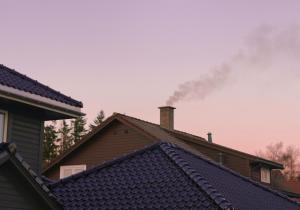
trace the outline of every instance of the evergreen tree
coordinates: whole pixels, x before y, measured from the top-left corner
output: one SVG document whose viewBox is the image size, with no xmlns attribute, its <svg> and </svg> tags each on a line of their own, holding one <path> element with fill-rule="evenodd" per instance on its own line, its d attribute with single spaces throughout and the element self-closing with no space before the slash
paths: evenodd
<svg viewBox="0 0 300 210">
<path fill-rule="evenodd" d="M 81 138 L 82 136 L 86 134 L 87 130 L 85 129 L 86 123 L 86 119 L 83 117 L 81 116 L 76 119 L 72 121 L 72 126 L 73 130 L 71 134 L 72 135 L 72 139 L 74 143 L 78 142 Z"/>
<path fill-rule="evenodd" d="M 72 128 L 70 128 L 68 122 L 67 124 L 66 120 L 63 120 L 61 126 L 61 128 L 59 130 L 61 144 L 60 153 L 64 152 L 66 150 L 71 147 L 73 143 L 72 140 L 70 132 L 71 132 Z"/>
<path fill-rule="evenodd" d="M 46 125 L 44 128 L 44 132 L 43 149 L 43 158 L 44 162 L 48 163 L 54 158 L 57 156 L 57 151 L 58 147 L 55 143 L 55 142 L 57 138 L 57 132 L 54 125 L 52 124 L 50 125 Z"/>
<path fill-rule="evenodd" d="M 105 116 L 104 112 L 102 109 L 97 115 L 96 119 L 89 125 L 90 130 L 94 130 L 93 129 L 101 124 L 102 124 L 103 120 L 104 122 Z"/>
</svg>

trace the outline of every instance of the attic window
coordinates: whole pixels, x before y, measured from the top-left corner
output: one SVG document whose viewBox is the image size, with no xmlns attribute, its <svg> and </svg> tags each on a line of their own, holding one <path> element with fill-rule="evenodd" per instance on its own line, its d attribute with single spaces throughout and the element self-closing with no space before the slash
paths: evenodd
<svg viewBox="0 0 300 210">
<path fill-rule="evenodd" d="M 8 115 L 6 111 L 4 111 L 0 110 L 0 143 L 2 142 L 6 142 L 7 132 L 7 115 Z"/>
<path fill-rule="evenodd" d="M 86 165 L 68 165 L 66 166 L 61 166 L 60 169 L 60 179 L 76 174 L 86 170 Z"/>
<path fill-rule="evenodd" d="M 270 169 L 268 168 L 262 167 L 261 170 L 261 182 L 268 183 L 270 183 Z"/>
</svg>

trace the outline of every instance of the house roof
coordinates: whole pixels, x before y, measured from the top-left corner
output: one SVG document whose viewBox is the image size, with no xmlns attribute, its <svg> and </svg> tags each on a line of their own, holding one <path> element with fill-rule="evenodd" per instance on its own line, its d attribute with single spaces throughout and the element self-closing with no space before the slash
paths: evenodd
<svg viewBox="0 0 300 210">
<path fill-rule="evenodd" d="M 112 161 L 88 171 L 62 180 L 56 183 L 51 186 L 52 191 L 64 205 L 64 209 L 91 209 L 96 206 L 100 209 L 198 209 L 231 209 L 231 203 L 229 202 L 203 178 L 186 165 L 183 159 L 173 153 L 171 147 L 166 144 L 156 144 L 119 159 Z"/>
<path fill-rule="evenodd" d="M 56 101 L 69 105 L 76 107 L 82 108 L 83 106 L 82 102 L 76 100 L 57 91 L 49 87 L 18 72 L 5 66 L 0 64 L 0 84 L 2 85 L 28 93 L 36 95 Z"/>
<path fill-rule="evenodd" d="M 46 203 L 54 209 L 61 209 L 61 204 L 57 201 L 55 196 L 49 189 L 41 178 L 33 171 L 28 163 L 17 153 L 16 149 L 16 145 L 13 143 L 0 143 L 0 169 L 3 164 L 4 164 L 9 161 L 12 162 L 15 167 L 15 169 L 19 171 L 26 179 L 28 183 L 41 197 Z"/>
<path fill-rule="evenodd" d="M 187 133 L 181 131 L 164 129 L 160 125 L 129 116 L 118 113 L 114 113 L 113 115 L 108 118 L 99 126 L 94 129 L 64 153 L 53 160 L 50 164 L 45 167 L 44 172 L 48 170 L 57 164 L 71 153 L 81 146 L 83 144 L 91 139 L 95 135 L 103 130 L 115 120 L 117 120 L 134 128 L 139 131 L 148 136 L 155 142 L 159 139 L 164 139 L 164 140 L 178 145 L 185 149 L 190 151 L 196 154 L 202 154 L 197 150 L 186 143 L 191 142 L 200 145 L 216 149 L 230 153 L 251 160 L 252 163 L 261 163 L 267 165 L 271 168 L 283 169 L 283 165 L 275 162 L 271 161 L 252 155 L 242 152 L 226 147 L 213 143 L 207 142 L 204 138 Z"/>
<path fill-rule="evenodd" d="M 96 207 L 102 209 L 241 209 L 245 210 L 249 209 L 270 209 L 275 210 L 280 209 L 300 209 L 300 205 L 285 196 L 262 185 L 240 175 L 202 156 L 197 156 L 173 144 L 164 142 L 160 142 L 115 160 L 109 162 L 89 170 L 63 179 L 51 185 L 50 187 L 52 191 L 63 205 L 65 209 L 92 209 Z"/>
</svg>

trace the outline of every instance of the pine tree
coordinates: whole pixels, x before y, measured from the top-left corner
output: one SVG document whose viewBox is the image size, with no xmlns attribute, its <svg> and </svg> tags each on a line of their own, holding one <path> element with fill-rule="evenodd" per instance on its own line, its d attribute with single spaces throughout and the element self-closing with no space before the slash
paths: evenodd
<svg viewBox="0 0 300 210">
<path fill-rule="evenodd" d="M 73 129 L 72 134 L 71 132 L 73 142 L 75 143 L 79 141 L 83 135 L 85 135 L 87 131 L 85 128 L 86 123 L 86 119 L 83 117 L 81 116 L 76 119 L 72 121 L 72 127 Z"/>
<path fill-rule="evenodd" d="M 89 125 L 90 130 L 94 130 L 93 129 L 101 124 L 102 124 L 103 120 L 104 122 L 105 116 L 104 112 L 102 109 L 97 115 L 96 119 Z"/>
<path fill-rule="evenodd" d="M 68 122 L 67 124 L 66 120 L 63 120 L 61 126 L 61 128 L 59 130 L 61 144 L 60 153 L 64 152 L 66 150 L 71 147 L 73 143 L 72 140 L 71 135 L 70 133 L 72 129 L 70 128 Z"/>
<path fill-rule="evenodd" d="M 48 163 L 54 158 L 57 156 L 57 151 L 58 147 L 55 143 L 55 142 L 57 138 L 57 132 L 54 125 L 52 124 L 50 125 L 46 125 L 44 128 L 44 132 L 43 149 L 43 158 L 44 162 Z"/>
</svg>

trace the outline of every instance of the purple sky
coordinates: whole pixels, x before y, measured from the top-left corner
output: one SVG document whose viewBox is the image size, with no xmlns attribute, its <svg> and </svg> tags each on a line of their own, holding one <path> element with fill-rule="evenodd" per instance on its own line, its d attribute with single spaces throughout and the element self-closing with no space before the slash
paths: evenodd
<svg viewBox="0 0 300 210">
<path fill-rule="evenodd" d="M 223 63 L 233 63 L 232 58 L 245 49 L 256 50 L 253 40 L 257 34 L 257 28 L 271 27 L 274 32 L 282 35 L 279 41 L 275 38 L 270 60 L 264 50 L 270 46 L 263 46 L 259 54 L 259 64 L 248 61 L 238 62 L 234 61 L 233 72 L 225 85 L 210 94 L 203 100 L 188 100 L 180 101 L 176 104 L 175 125 L 177 129 L 193 133 L 205 137 L 207 132 L 213 132 L 213 140 L 217 143 L 252 153 L 272 142 L 280 141 L 300 147 L 300 99 L 300 60 L 300 43 L 298 38 L 300 21 L 300 2 L 296 0 L 277 1 L 273 0 L 254 0 L 250 1 L 188 0 L 184 1 L 170 0 L 148 0 L 66 1 L 28 1 L 0 0 L 0 47 L 0 63 L 15 69 L 83 102 L 85 112 L 89 120 L 93 119 L 99 109 L 103 109 L 107 115 L 117 112 L 124 113 L 154 122 L 159 122 L 159 113 L 157 107 L 163 105 L 180 83 L 198 79 Z M 284 48 L 286 33 L 292 41 Z M 255 43 L 261 43 L 261 39 L 255 39 Z"/>
</svg>

